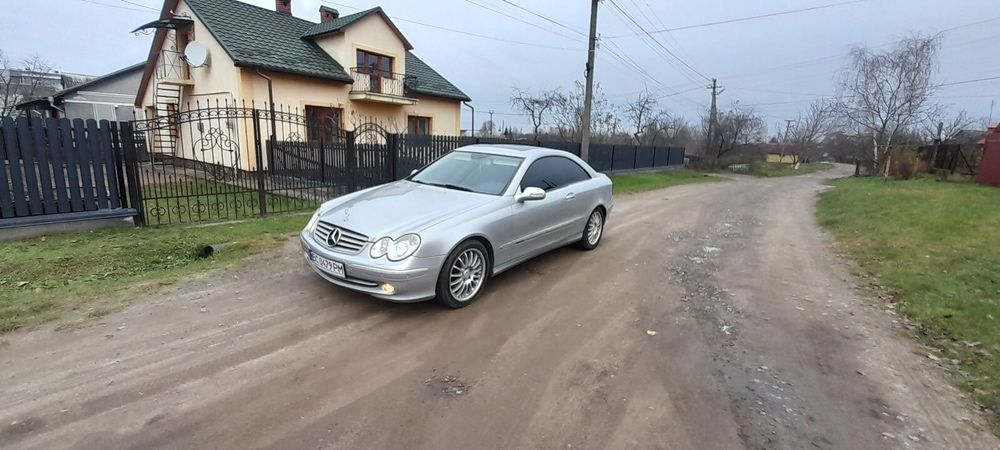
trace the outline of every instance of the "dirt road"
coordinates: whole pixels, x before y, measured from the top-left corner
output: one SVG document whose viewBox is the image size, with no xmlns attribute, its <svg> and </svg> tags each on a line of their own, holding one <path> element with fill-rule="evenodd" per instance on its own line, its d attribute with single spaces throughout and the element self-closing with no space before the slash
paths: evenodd
<svg viewBox="0 0 1000 450">
<path fill-rule="evenodd" d="M 442 449 L 509 448 L 999 448 L 996 439 L 975 427 L 979 418 L 965 408 L 916 347 L 894 330 L 893 317 L 855 292 L 849 266 L 837 259 L 814 221 L 813 203 L 824 179 L 848 173 L 842 169 L 785 179 L 748 179 L 675 188 L 619 198 L 602 246 L 591 254 L 563 248 L 493 279 L 484 298 L 471 307 L 451 312 L 431 304 L 393 305 L 350 293 L 322 282 L 303 265 L 295 243 L 248 266 L 175 286 L 93 326 L 73 331 L 39 330 L 7 336 L 8 345 L 0 349 L 0 446 L 14 448 L 411 448 Z"/>
</svg>

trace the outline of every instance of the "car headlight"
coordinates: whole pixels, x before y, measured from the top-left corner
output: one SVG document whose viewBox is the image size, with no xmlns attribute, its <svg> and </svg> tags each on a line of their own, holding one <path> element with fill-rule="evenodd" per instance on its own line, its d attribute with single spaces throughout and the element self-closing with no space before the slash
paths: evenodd
<svg viewBox="0 0 1000 450">
<path fill-rule="evenodd" d="M 385 256 L 391 261 L 400 261 L 409 257 L 415 253 L 419 247 L 421 242 L 419 235 L 415 234 L 407 234 L 395 240 L 388 237 L 383 237 L 374 242 L 370 251 L 370 255 L 374 260 Z"/>
<path fill-rule="evenodd" d="M 314 230 L 319 220 L 320 214 L 320 210 L 317 210 L 312 216 L 305 228 L 305 230 L 310 231 L 310 232 Z"/>
<path fill-rule="evenodd" d="M 388 253 L 389 248 L 392 244 L 392 240 L 387 237 L 383 237 L 375 242 L 372 246 L 370 252 L 370 256 L 374 259 L 380 258 Z"/>
</svg>

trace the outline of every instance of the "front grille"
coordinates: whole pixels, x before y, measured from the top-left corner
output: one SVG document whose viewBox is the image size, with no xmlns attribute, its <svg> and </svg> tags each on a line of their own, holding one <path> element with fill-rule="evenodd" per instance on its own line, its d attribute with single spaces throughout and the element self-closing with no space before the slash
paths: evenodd
<svg viewBox="0 0 1000 450">
<path fill-rule="evenodd" d="M 314 232 L 314 237 L 316 241 L 328 248 L 345 253 L 354 254 L 360 251 L 368 240 L 367 236 L 357 232 L 341 227 L 336 226 L 326 221 L 319 221 Z M 335 246 L 330 246 L 328 239 L 334 228 L 339 228 L 341 232 L 341 236 L 339 241 Z"/>
</svg>

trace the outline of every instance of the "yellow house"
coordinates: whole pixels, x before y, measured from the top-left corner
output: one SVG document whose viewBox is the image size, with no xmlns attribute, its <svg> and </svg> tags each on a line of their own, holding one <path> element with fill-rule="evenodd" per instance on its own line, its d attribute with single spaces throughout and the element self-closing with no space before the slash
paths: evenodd
<svg viewBox="0 0 1000 450">
<path fill-rule="evenodd" d="M 768 153 L 767 158 L 767 163 L 780 164 L 794 164 L 798 162 L 798 155 L 792 154 Z"/>
<path fill-rule="evenodd" d="M 138 28 L 156 31 L 135 103 L 147 118 L 170 124 L 173 116 L 207 105 L 254 105 L 260 109 L 271 103 L 313 122 L 322 122 L 342 131 L 356 128 L 359 123 L 377 122 L 390 133 L 459 135 L 462 103 L 471 98 L 412 53 L 413 46 L 379 6 L 343 17 L 335 8 L 320 7 L 318 23 L 291 16 L 291 0 L 275 0 L 275 10 L 257 7 L 237 0 L 165 0 L 160 19 Z M 178 152 L 190 152 L 191 143 L 206 131 L 199 123 L 196 130 L 185 132 L 176 125 L 168 134 Z M 254 165 L 247 149 L 252 145 L 242 145 L 240 166 Z M 318 132 L 302 127 L 303 140 L 315 139 Z M 238 138 L 248 142 L 252 137 L 248 131 Z M 220 129 L 233 128 L 230 123 Z"/>
</svg>

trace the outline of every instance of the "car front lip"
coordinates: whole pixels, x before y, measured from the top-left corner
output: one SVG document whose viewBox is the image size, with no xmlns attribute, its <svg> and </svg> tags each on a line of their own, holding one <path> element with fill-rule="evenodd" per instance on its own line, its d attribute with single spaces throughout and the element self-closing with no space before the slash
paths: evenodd
<svg viewBox="0 0 1000 450">
<path fill-rule="evenodd" d="M 300 235 L 300 241 L 304 252 L 311 251 L 325 258 L 345 264 L 345 278 L 341 278 L 328 273 L 319 268 L 304 254 L 304 258 L 309 266 L 324 279 L 336 285 L 389 301 L 403 303 L 429 300 L 435 296 L 437 277 L 446 256 L 439 256 L 423 258 L 411 257 L 390 267 L 379 267 L 372 264 L 372 260 L 368 255 L 369 243 L 356 254 L 352 255 L 334 252 L 318 244 L 308 231 L 303 231 Z M 390 295 L 381 290 L 382 283 L 391 283 L 395 288 L 395 292 Z"/>
</svg>

